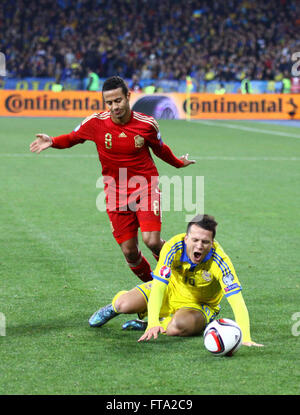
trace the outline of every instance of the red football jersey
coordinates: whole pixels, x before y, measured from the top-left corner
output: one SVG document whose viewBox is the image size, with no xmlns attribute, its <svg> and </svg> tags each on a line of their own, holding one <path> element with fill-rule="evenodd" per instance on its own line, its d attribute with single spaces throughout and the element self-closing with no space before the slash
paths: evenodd
<svg viewBox="0 0 300 415">
<path fill-rule="evenodd" d="M 157 182 L 158 172 L 150 153 L 149 148 L 153 150 L 154 154 L 168 163 L 178 168 L 183 166 L 183 162 L 175 156 L 167 145 L 163 143 L 160 134 L 158 124 L 154 118 L 131 110 L 131 119 L 125 124 L 118 124 L 112 121 L 109 111 L 100 113 L 96 113 L 86 118 L 74 131 L 69 134 L 52 138 L 54 148 L 67 148 L 79 143 L 83 143 L 87 139 L 95 142 L 102 167 L 102 172 L 106 193 L 115 192 L 118 196 L 116 209 L 125 204 L 128 197 L 138 186 L 142 188 L 148 187 L 150 192 L 151 186 L 151 179 Z"/>
</svg>

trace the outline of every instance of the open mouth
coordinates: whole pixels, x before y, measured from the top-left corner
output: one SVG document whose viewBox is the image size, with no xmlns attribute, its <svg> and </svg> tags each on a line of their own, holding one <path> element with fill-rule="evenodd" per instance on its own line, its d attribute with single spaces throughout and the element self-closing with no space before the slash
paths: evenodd
<svg viewBox="0 0 300 415">
<path fill-rule="evenodd" d="M 200 261 L 201 257 L 202 254 L 199 252 L 195 252 L 193 253 L 194 259 L 197 263 L 198 262 Z"/>
</svg>

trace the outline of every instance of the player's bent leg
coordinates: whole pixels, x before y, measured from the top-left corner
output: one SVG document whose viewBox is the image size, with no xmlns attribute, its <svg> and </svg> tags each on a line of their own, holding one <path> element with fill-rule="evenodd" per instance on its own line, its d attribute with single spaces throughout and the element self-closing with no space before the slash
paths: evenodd
<svg viewBox="0 0 300 415">
<path fill-rule="evenodd" d="M 101 308 L 92 315 L 89 320 L 89 325 L 92 327 L 100 327 L 107 323 L 110 320 L 120 314 L 131 314 L 135 313 L 144 312 L 147 308 L 147 303 L 142 293 L 136 288 L 129 291 L 121 291 L 116 294 L 111 303 L 106 306 Z"/>
<path fill-rule="evenodd" d="M 143 241 L 146 245 L 152 252 L 155 256 L 159 256 L 162 247 L 165 242 L 163 239 L 161 239 L 160 231 L 142 231 L 142 237 Z"/>
<path fill-rule="evenodd" d="M 119 313 L 116 309 L 114 304 L 117 299 L 124 294 L 128 292 L 126 291 L 119 291 L 115 296 L 112 301 L 112 303 L 105 306 L 96 311 L 90 318 L 89 321 L 89 325 L 92 327 L 100 327 L 119 314 Z"/>
<path fill-rule="evenodd" d="M 134 300 L 136 309 L 139 309 L 138 313 L 139 319 L 130 320 L 125 322 L 122 326 L 122 330 L 134 330 L 145 331 L 147 326 L 147 322 L 142 320 L 147 313 L 147 303 L 150 293 L 152 284 L 150 283 L 141 284 L 133 289 L 128 294 L 134 296 Z M 128 300 L 129 295 L 127 298 L 123 296 L 123 301 L 124 299 Z"/>
<path fill-rule="evenodd" d="M 177 310 L 172 319 L 167 327 L 166 331 L 166 335 L 173 336 L 191 336 L 200 335 L 203 331 L 207 323 L 205 316 L 199 311 L 194 309 L 187 309 L 183 308 L 178 310 Z"/>
<path fill-rule="evenodd" d="M 139 313 L 145 311 L 147 307 L 146 301 L 142 293 L 136 287 L 131 290 L 126 292 L 122 292 L 122 295 L 114 298 L 113 303 L 115 310 L 119 313 L 128 314 Z"/>
<path fill-rule="evenodd" d="M 122 242 L 120 246 L 127 262 L 130 268 L 135 275 L 143 282 L 147 282 L 152 280 L 151 269 L 150 265 L 146 258 L 142 254 L 138 247 L 138 241 L 137 237 L 134 237 Z"/>
<path fill-rule="evenodd" d="M 139 262 L 140 258 L 140 252 L 138 246 L 138 239 L 137 237 L 133 237 L 121 243 L 120 242 L 120 247 L 124 256 L 125 256 L 126 261 L 130 264 L 134 264 L 138 265 L 137 263 Z"/>
<path fill-rule="evenodd" d="M 136 287 L 134 289 L 119 297 L 115 305 L 117 310 L 125 314 L 140 313 L 145 312 L 147 308 L 147 303 L 142 293 Z M 139 319 L 133 319 L 135 320 L 130 320 L 126 322 L 122 325 L 122 330 L 139 330 L 137 331 L 145 330 L 147 326 L 147 322 Z"/>
<path fill-rule="evenodd" d="M 112 305 L 113 304 L 108 304 L 95 312 L 90 318 L 89 321 L 89 325 L 92 327 L 100 327 L 102 326 L 110 320 L 118 315 L 120 313 L 117 313 Z"/>
</svg>

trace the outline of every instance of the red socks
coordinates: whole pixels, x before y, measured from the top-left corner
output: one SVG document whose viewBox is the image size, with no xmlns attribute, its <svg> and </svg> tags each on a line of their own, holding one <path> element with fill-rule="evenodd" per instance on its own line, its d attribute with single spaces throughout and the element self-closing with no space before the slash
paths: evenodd
<svg viewBox="0 0 300 415">
<path fill-rule="evenodd" d="M 149 263 L 145 257 L 141 254 L 140 253 L 141 262 L 136 266 L 131 265 L 133 264 L 128 263 L 128 264 L 130 268 L 133 272 L 141 281 L 146 282 L 150 281 L 153 279 L 151 275 L 151 268 Z"/>
<path fill-rule="evenodd" d="M 133 272 L 141 281 L 146 282 L 150 281 L 153 279 L 151 273 L 151 268 L 149 263 L 145 257 L 143 256 L 141 252 L 140 251 L 139 256 L 137 263 L 139 261 L 138 265 L 135 266 L 130 263 L 128 263 L 128 264 L 130 268 Z M 160 256 L 153 253 L 152 253 L 154 258 L 158 261 Z"/>
</svg>

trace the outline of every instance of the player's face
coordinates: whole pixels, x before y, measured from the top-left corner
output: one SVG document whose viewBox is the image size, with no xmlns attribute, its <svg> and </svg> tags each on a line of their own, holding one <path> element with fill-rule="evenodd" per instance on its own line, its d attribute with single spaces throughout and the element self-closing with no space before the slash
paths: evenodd
<svg viewBox="0 0 300 415">
<path fill-rule="evenodd" d="M 121 87 L 116 89 L 103 92 L 103 98 L 107 107 L 111 113 L 111 117 L 114 122 L 119 123 L 125 123 L 129 121 L 130 116 L 131 112 L 129 102 L 130 92 L 125 96 Z"/>
<path fill-rule="evenodd" d="M 188 234 L 186 234 L 185 239 L 186 248 L 187 254 L 190 259 L 193 263 L 199 264 L 205 257 L 209 252 L 212 247 L 213 243 L 213 235 L 212 231 L 206 230 L 196 225 L 192 225 L 190 229 Z"/>
</svg>

